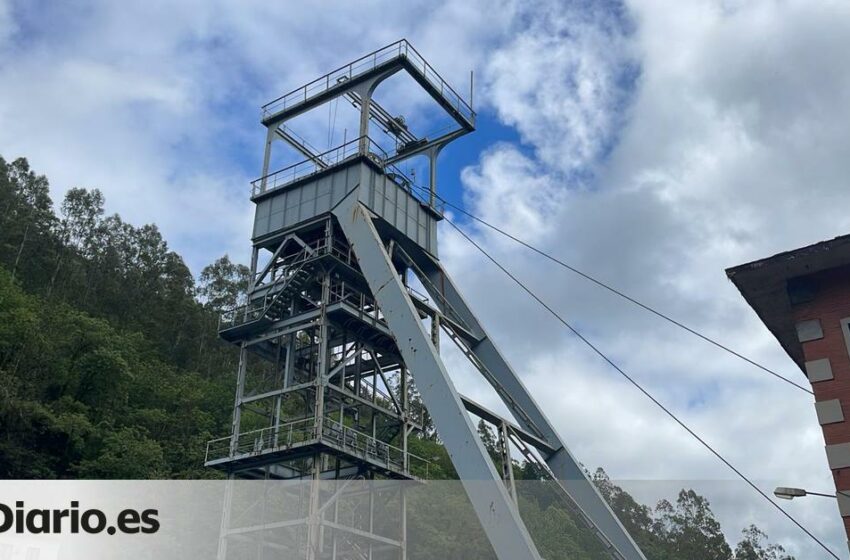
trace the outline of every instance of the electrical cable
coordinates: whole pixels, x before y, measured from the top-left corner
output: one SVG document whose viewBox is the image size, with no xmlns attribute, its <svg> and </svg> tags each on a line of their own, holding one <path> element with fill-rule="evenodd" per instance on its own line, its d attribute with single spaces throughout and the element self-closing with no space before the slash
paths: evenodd
<svg viewBox="0 0 850 560">
<path fill-rule="evenodd" d="M 749 358 L 700 332 L 609 285 L 586 273 L 514 236 L 506 231 L 470 213 L 436 194 L 437 199 L 458 212 L 508 238 L 547 259 L 614 294 L 705 341 L 797 388 L 813 396 L 814 392 L 805 387 L 769 368 Z M 424 191 L 430 191 L 426 188 L 415 184 L 415 186 Z"/>
<path fill-rule="evenodd" d="M 498 261 L 451 220 L 445 218 L 448 223 L 462 236 L 515 283 L 600 357 L 701 444 L 738 476 L 793 523 L 836 560 L 840 560 L 838 556 L 819 539 L 783 508 L 775 502 L 763 491 L 745 475 L 679 418 L 670 410 L 588 339 L 583 335 Z"/>
<path fill-rule="evenodd" d="M 335 134 L 335 125 L 337 117 L 337 113 L 339 102 L 338 96 L 333 102 L 328 105 L 329 113 L 328 136 L 328 150 L 330 150 L 332 146 L 333 139 Z M 331 105 L 333 105 L 333 118 L 331 123 Z"/>
</svg>

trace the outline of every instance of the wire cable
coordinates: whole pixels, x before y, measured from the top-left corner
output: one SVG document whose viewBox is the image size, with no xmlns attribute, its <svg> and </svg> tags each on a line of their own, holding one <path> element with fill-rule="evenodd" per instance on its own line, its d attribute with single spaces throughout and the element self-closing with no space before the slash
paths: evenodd
<svg viewBox="0 0 850 560">
<path fill-rule="evenodd" d="M 458 212 L 508 238 L 547 259 L 631 303 L 684 330 L 779 379 L 813 396 L 813 391 L 738 352 L 700 332 L 611 286 L 532 245 L 502 229 L 474 215 L 460 207 L 437 195 L 437 199 Z M 418 185 L 414 186 L 425 191 L 430 190 Z"/>
<path fill-rule="evenodd" d="M 515 283 L 600 357 L 643 394 L 738 476 L 793 523 L 836 560 L 840 560 L 838 556 L 819 539 L 783 508 L 772 499 L 745 475 L 701 437 L 625 371 L 529 288 L 459 227 L 446 217 L 445 220 L 462 236 Z"/>
</svg>

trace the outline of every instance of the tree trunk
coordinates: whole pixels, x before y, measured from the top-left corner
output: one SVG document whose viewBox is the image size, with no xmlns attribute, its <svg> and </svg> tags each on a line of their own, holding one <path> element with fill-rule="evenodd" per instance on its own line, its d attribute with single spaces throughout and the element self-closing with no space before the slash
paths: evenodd
<svg viewBox="0 0 850 560">
<path fill-rule="evenodd" d="M 14 280 L 16 272 L 27 238 L 30 225 L 27 224 L 16 256 L 11 273 L 12 279 Z"/>
<path fill-rule="evenodd" d="M 47 293 L 47 298 L 50 298 L 54 288 L 55 284 L 62 262 L 62 258 L 64 250 L 64 247 L 59 247 L 58 254 L 54 271 L 51 278 Z"/>
</svg>

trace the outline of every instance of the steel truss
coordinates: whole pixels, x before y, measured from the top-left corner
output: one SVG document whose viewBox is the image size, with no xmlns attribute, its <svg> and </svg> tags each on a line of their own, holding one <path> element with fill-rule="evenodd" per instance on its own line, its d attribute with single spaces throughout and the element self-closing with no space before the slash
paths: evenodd
<svg viewBox="0 0 850 560">
<path fill-rule="evenodd" d="M 206 465 L 225 470 L 232 478 L 374 480 L 382 478 L 412 480 L 428 476 L 428 461 L 409 453 L 409 440 L 422 430 L 427 412 L 453 462 L 486 535 L 500 560 L 536 560 L 541 558 L 519 514 L 511 454 L 512 448 L 550 477 L 580 519 L 593 528 L 613 558 L 640 560 L 645 558 L 470 309 L 436 255 L 436 225 L 442 215 L 435 203 L 437 155 L 445 145 L 474 128 L 475 114 L 405 40 L 379 50 L 275 101 L 264 109 L 263 123 L 268 127 L 263 176 L 254 182 L 253 199 L 257 205 L 251 289 L 246 302 L 221 316 L 220 336 L 240 347 L 240 356 L 231 435 L 208 443 Z M 435 139 L 421 138 L 372 99 L 378 84 L 400 71 L 407 71 L 457 123 L 457 127 Z M 322 155 L 286 126 L 286 121 L 338 96 L 347 99 L 360 113 L 360 136 Z M 306 558 L 372 558 L 377 546 L 394 548 L 405 558 L 405 531 L 395 539 L 360 531 L 368 547 L 363 551 L 339 541 L 325 543 L 316 523 L 345 530 L 313 496 L 304 525 L 308 528 Z M 494 389 L 514 418 L 504 418 L 458 393 L 439 353 L 441 332 L 447 335 Z M 419 153 L 429 158 L 431 196 L 421 200 L 394 164 Z M 308 159 L 279 172 L 268 172 L 273 141 L 283 141 Z M 470 414 L 496 427 L 499 467 L 491 460 Z M 398 139 L 396 153 L 387 154 L 370 140 L 370 123 Z M 429 295 L 417 294 L 408 284 L 415 277 Z"/>
</svg>

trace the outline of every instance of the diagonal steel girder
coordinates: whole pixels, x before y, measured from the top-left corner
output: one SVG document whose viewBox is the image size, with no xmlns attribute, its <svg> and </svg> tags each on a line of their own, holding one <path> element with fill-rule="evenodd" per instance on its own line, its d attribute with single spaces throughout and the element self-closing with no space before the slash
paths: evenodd
<svg viewBox="0 0 850 560">
<path fill-rule="evenodd" d="M 358 189 L 354 189 L 333 211 L 357 258 L 362 272 L 395 338 L 399 350 L 416 383 L 418 389 L 451 458 L 478 518 L 499 560 L 540 560 L 540 556 L 520 516 L 517 508 L 488 455 L 443 363 L 402 283 L 374 225 L 368 209 L 357 200 Z"/>
<path fill-rule="evenodd" d="M 465 301 L 457 287 L 440 262 L 420 249 L 411 247 L 410 253 L 420 271 L 427 276 L 423 284 L 442 313 L 450 313 L 460 317 L 471 331 L 473 338 L 467 338 L 464 342 L 477 360 L 488 371 L 485 377 L 494 387 L 501 398 L 523 429 L 538 435 L 555 451 L 541 450 L 542 456 L 563 490 L 621 557 L 627 560 L 646 560 L 645 556 L 605 501 L 579 462 L 572 454 L 518 376 L 502 355 Z"/>
</svg>

